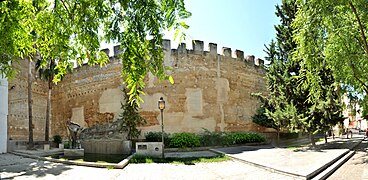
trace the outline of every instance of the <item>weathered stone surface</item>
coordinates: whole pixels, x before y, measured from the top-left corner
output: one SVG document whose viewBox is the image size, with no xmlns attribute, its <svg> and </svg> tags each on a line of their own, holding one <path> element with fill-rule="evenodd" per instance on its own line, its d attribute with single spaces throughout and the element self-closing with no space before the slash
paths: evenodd
<svg viewBox="0 0 368 180">
<path fill-rule="evenodd" d="M 81 142 L 83 148 L 85 153 L 89 153 L 108 154 L 130 154 L 131 152 L 131 141 L 115 140 L 86 140 Z"/>
<path fill-rule="evenodd" d="M 83 157 L 84 155 L 84 149 L 64 149 L 64 156 L 67 157 Z"/>
<path fill-rule="evenodd" d="M 209 53 L 195 53 L 201 51 L 203 46 L 201 45 L 193 51 L 188 51 L 185 44 L 181 44 L 178 50 L 165 50 L 165 63 L 173 67 L 168 73 L 174 78 L 175 83 L 171 84 L 167 81 L 161 81 L 149 74 L 145 80 L 147 85 L 144 90 L 146 94 L 142 96 L 144 101 L 141 105 L 140 114 L 147 119 L 147 124 L 141 127 L 143 133 L 151 131 L 161 131 L 161 116 L 157 105 L 159 98 L 163 97 L 166 102 L 166 107 L 164 111 L 164 125 L 165 131 L 170 133 L 186 131 L 191 132 L 201 132 L 203 128 L 213 131 L 260 131 L 265 130 L 252 122 L 251 117 L 256 111 L 260 101 L 250 95 L 254 92 L 266 92 L 264 75 L 265 71 L 261 68 L 254 65 L 254 56 L 245 57 L 246 62 L 238 60 L 243 56 L 240 51 L 236 51 L 237 58 L 231 58 L 231 48 L 224 49 L 224 55 L 217 55 L 217 44 L 209 44 Z M 120 103 L 125 101 L 121 91 L 125 87 L 122 84 L 120 75 L 121 65 L 114 55 L 106 66 L 102 67 L 97 66 L 93 67 L 86 65 L 74 69 L 73 73 L 66 75 L 62 82 L 53 87 L 51 130 L 51 135 L 59 134 L 66 137 L 66 121 L 70 119 L 77 122 L 85 128 L 84 139 L 119 138 L 125 138 L 123 133 L 119 130 L 120 125 L 117 119 L 121 111 Z M 8 83 L 10 88 L 15 84 L 15 88 L 9 91 L 9 134 L 12 139 L 28 139 L 27 86 L 27 64 L 22 62 L 19 66 L 15 65 L 19 72 L 18 77 Z M 34 99 L 34 133 L 36 140 L 42 140 L 44 136 L 44 130 L 47 94 L 47 83 L 36 79 L 33 87 Z M 165 42 L 167 48 L 169 42 Z"/>
</svg>

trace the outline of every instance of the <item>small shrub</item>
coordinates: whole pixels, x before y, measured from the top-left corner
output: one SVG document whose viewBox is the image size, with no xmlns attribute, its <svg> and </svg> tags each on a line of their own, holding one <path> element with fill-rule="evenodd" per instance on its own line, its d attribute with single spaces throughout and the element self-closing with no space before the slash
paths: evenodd
<svg viewBox="0 0 368 180">
<path fill-rule="evenodd" d="M 70 149 L 70 142 L 69 141 L 64 143 L 64 148 L 66 149 Z"/>
<path fill-rule="evenodd" d="M 228 132 L 230 133 L 225 133 L 224 142 L 225 145 L 227 145 L 242 144 L 249 143 L 264 142 L 265 140 L 266 139 L 262 136 L 256 133 L 237 132 Z"/>
<path fill-rule="evenodd" d="M 140 155 L 134 155 L 129 161 L 129 163 L 153 163 L 152 157 Z"/>
<path fill-rule="evenodd" d="M 59 135 L 54 135 L 53 138 L 53 142 L 57 144 L 61 144 L 62 142 L 62 137 Z"/>
<path fill-rule="evenodd" d="M 199 135 L 201 144 L 201 146 L 213 146 L 224 145 L 224 134 L 220 132 L 210 132 L 209 130 L 205 129 L 204 128 L 204 132 Z"/>
<path fill-rule="evenodd" d="M 145 134 L 145 138 L 147 142 L 161 142 L 162 140 L 162 132 L 149 132 Z M 169 146 L 170 142 L 170 138 L 168 133 L 164 133 L 164 140 L 165 146 Z"/>
<path fill-rule="evenodd" d="M 195 147 L 199 147 L 200 145 L 200 140 L 198 136 L 196 134 L 192 133 L 188 133 L 184 132 L 185 133 L 176 133 L 172 135 L 170 142 L 169 147 L 180 148 Z"/>
</svg>

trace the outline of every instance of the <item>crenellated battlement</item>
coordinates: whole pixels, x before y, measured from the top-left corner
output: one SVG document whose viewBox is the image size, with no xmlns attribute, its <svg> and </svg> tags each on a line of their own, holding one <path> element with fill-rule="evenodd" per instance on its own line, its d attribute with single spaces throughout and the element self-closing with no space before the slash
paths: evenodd
<svg viewBox="0 0 368 180">
<path fill-rule="evenodd" d="M 187 49 L 186 43 L 180 43 L 177 48 L 178 49 L 172 49 L 171 46 L 171 40 L 165 39 L 164 38 L 162 45 L 162 47 L 166 54 L 171 55 L 185 55 L 189 54 L 209 56 L 222 56 L 227 58 L 231 58 L 235 60 L 242 61 L 251 65 L 259 66 L 263 66 L 265 61 L 259 58 L 255 59 L 255 55 L 249 55 L 245 56 L 243 51 L 236 49 L 233 53 L 231 48 L 227 47 L 222 47 L 222 54 L 218 54 L 217 49 L 217 44 L 215 43 L 209 43 L 208 45 L 208 49 L 206 52 L 204 49 L 204 45 L 203 41 L 199 40 L 193 40 L 192 43 L 192 49 Z M 113 55 L 109 57 L 110 61 L 115 60 L 117 60 L 117 56 L 121 53 L 120 45 L 117 45 L 113 47 Z M 107 48 L 100 50 L 109 56 L 111 51 Z"/>
</svg>

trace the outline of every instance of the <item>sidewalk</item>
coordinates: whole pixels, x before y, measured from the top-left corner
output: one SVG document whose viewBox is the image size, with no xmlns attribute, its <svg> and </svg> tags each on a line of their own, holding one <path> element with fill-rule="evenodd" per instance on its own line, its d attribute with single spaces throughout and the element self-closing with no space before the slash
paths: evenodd
<svg viewBox="0 0 368 180">
<path fill-rule="evenodd" d="M 212 149 L 216 152 L 225 154 L 235 159 L 260 167 L 282 173 L 285 173 L 293 176 L 307 179 L 315 175 L 322 167 L 329 166 L 330 162 L 337 160 L 346 154 L 363 140 L 365 136 L 356 134 L 350 139 L 346 139 L 344 136 L 335 138 L 335 140 L 329 139 L 329 143 L 325 144 L 322 142 L 316 144 L 320 151 L 311 150 L 307 147 L 293 148 L 274 148 L 270 145 L 266 146 L 256 146 L 258 147 L 249 146 L 231 147 Z"/>
<path fill-rule="evenodd" d="M 230 147 L 213 149 L 213 151 L 220 152 L 234 158 L 235 160 L 213 163 L 198 163 L 191 165 L 157 163 L 143 164 L 129 164 L 123 169 L 115 169 L 87 167 L 63 164 L 26 158 L 10 154 L 0 154 L 0 177 L 7 179 L 85 179 L 151 179 L 239 179 L 278 179 L 282 180 L 289 179 L 305 179 L 309 177 L 321 167 L 338 158 L 362 141 L 363 136 L 355 134 L 351 140 L 344 137 L 338 137 L 333 141 L 329 140 L 328 144 L 318 143 L 318 145 L 322 150 L 318 152 L 309 150 L 307 147 L 293 148 L 275 148 L 271 145 Z M 166 155 L 171 157 L 206 156 L 212 156 L 216 154 L 208 151 L 198 151 L 196 152 L 183 152 L 167 153 Z"/>
</svg>

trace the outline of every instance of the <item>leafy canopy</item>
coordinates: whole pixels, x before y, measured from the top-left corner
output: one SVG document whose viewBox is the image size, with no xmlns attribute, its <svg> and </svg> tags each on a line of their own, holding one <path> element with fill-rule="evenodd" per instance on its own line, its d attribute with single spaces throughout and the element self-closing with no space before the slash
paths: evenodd
<svg viewBox="0 0 368 180">
<path fill-rule="evenodd" d="M 366 75 L 368 72 L 368 46 L 367 42 L 368 14 L 368 5 L 366 0 L 326 0 L 322 1 L 316 0 L 299 0 L 300 7 L 296 16 L 293 26 L 295 28 L 294 39 L 297 44 L 297 47 L 294 56 L 297 59 L 303 59 L 306 68 L 316 68 L 321 69 L 325 67 L 331 68 L 331 72 L 339 82 L 353 86 L 358 91 L 368 93 L 368 78 Z M 310 71 L 306 76 L 310 83 L 315 84 L 321 80 L 318 76 L 314 76 Z M 320 96 L 321 88 L 315 87 L 311 93 L 317 98 Z M 325 61 L 321 63 L 319 58 L 314 57 L 323 57 Z"/>
<path fill-rule="evenodd" d="M 0 4 L 0 74 L 10 77 L 15 76 L 11 64 L 27 58 L 33 58 L 37 52 L 40 56 L 41 61 L 40 66 L 47 66 L 47 60 L 53 59 L 57 62 L 55 69 L 57 73 L 52 81 L 56 83 L 60 81 L 62 76 L 68 72 L 68 68 L 73 67 L 73 60 L 80 66 L 84 61 L 91 65 L 98 64 L 102 66 L 108 61 L 107 55 L 99 51 L 100 45 L 102 41 L 112 42 L 121 44 L 122 76 L 130 91 L 130 102 L 139 104 L 142 100 L 138 95 L 143 93 L 144 83 L 143 79 L 149 71 L 160 79 L 173 79 L 165 74 L 165 68 L 163 64 L 162 39 L 164 30 L 176 29 L 176 34 L 183 38 L 183 30 L 190 27 L 183 21 L 192 14 L 184 9 L 184 0 L 54 0 L 2 0 Z"/>
<path fill-rule="evenodd" d="M 272 41 L 266 50 L 268 58 L 271 62 L 267 69 L 268 69 L 266 76 L 269 93 L 267 97 L 257 95 L 263 100 L 265 111 L 264 113 L 268 119 L 272 119 L 276 128 L 285 128 L 291 131 L 297 131 L 307 132 L 313 134 L 319 131 L 328 129 L 330 125 L 333 125 L 342 120 L 341 111 L 341 106 L 339 103 L 339 97 L 336 91 L 336 85 L 335 80 L 331 74 L 331 70 L 327 67 L 315 68 L 312 66 L 306 68 L 303 59 L 292 59 L 292 52 L 297 48 L 297 44 L 292 39 L 294 31 L 292 24 L 295 18 L 295 15 L 298 10 L 298 3 L 294 0 L 283 0 L 281 5 L 277 6 L 276 14 L 280 19 L 280 24 L 275 26 L 276 32 L 276 41 Z M 321 80 L 313 84 L 309 83 L 306 77 L 307 71 Z M 313 96 L 311 101 L 310 92 L 316 87 L 320 89 L 320 94 L 318 100 Z M 324 60 L 320 54 L 319 56 L 312 57 L 319 62 L 324 64 Z"/>
</svg>

